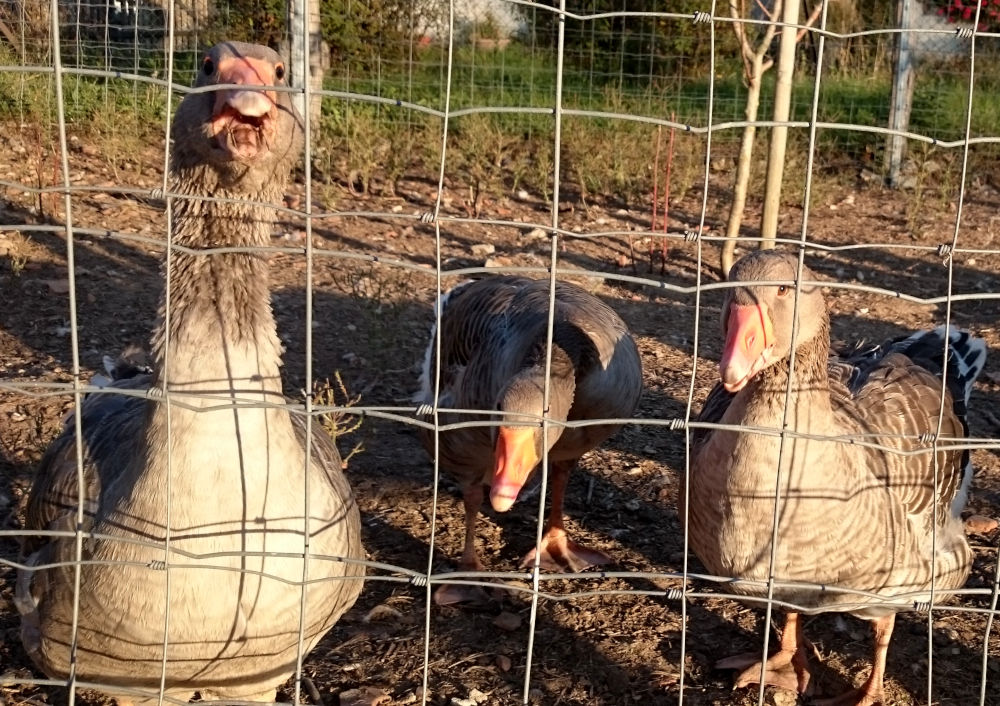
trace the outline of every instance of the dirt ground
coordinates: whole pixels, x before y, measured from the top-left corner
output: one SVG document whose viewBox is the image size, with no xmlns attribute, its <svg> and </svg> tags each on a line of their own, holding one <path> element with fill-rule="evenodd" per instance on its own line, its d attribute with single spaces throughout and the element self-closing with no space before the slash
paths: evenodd
<svg viewBox="0 0 1000 706">
<path fill-rule="evenodd" d="M 651 267 L 648 238 L 636 234 L 633 258 L 626 232 L 649 229 L 649 209 L 580 202 L 569 194 L 561 205 L 561 225 L 579 236 L 565 239 L 558 266 L 588 272 L 574 279 L 606 300 L 629 323 L 642 351 L 646 388 L 636 420 L 584 459 L 569 484 L 566 512 L 569 531 L 615 558 L 609 571 L 678 573 L 685 559 L 675 497 L 685 466 L 685 434 L 645 422 L 685 417 L 694 360 L 695 296 L 668 289 L 718 281 L 716 242 L 670 239 L 661 271 L 659 244 Z M 667 576 L 594 576 L 546 581 L 545 590 L 566 598 L 538 600 L 528 686 L 531 703 L 558 705 L 693 704 L 754 704 L 757 689 L 732 690 L 732 673 L 712 668 L 718 658 L 762 646 L 764 610 L 711 594 L 720 588 L 694 580 L 687 604 L 664 595 L 683 583 Z M 416 218 L 434 206 L 436 179 L 403 178 L 392 196 L 358 196 L 339 184 L 316 189 L 317 210 L 335 213 L 313 224 L 313 372 L 320 380 L 339 374 L 349 394 L 366 407 L 393 408 L 410 418 L 434 297 L 435 227 Z M 516 704 L 523 699 L 531 626 L 530 594 L 511 591 L 494 607 L 427 607 L 427 592 L 389 571 L 373 571 L 360 600 L 309 656 L 305 669 L 324 704 L 336 704 L 342 693 L 369 688 L 369 703 L 406 704 L 420 701 L 426 653 L 428 704 Z M 93 149 L 76 144 L 69 161 L 74 185 L 98 187 L 73 196 L 80 361 L 88 377 L 101 367 L 101 356 L 147 340 L 155 318 L 165 220 L 162 201 L 123 192 L 121 184 L 150 190 L 161 183 L 159 152 L 112 172 Z M 807 255 L 807 263 L 825 279 L 930 297 L 947 293 L 949 269 L 936 247 L 953 239 L 955 202 L 884 190 L 859 180 L 856 187 L 832 191 L 810 209 L 809 238 L 834 249 Z M 0 380 L 7 383 L 69 382 L 71 371 L 65 237 L 60 233 L 3 231 L 2 225 L 63 223 L 62 197 L 40 197 L 9 188 L 0 191 Z M 412 425 L 368 415 L 358 430 L 337 440 L 344 455 L 360 444 L 346 468 L 363 512 L 364 542 L 372 561 L 419 571 L 427 568 L 433 513 L 433 467 L 420 447 Z M 901 614 L 889 653 L 887 687 L 890 704 L 978 704 L 982 670 L 988 678 L 986 704 L 1000 704 L 1000 635 L 988 631 L 990 596 L 972 594 L 927 614 Z M 530 193 L 484 202 L 480 217 L 513 223 L 442 222 L 440 251 L 445 270 L 482 266 L 546 268 L 550 243 L 530 230 L 551 221 L 547 204 Z M 73 402 L 68 395 L 42 397 L 0 389 L 0 531 L 0 559 L 16 558 L 20 507 L 37 461 Z M 273 300 L 286 352 L 285 391 L 298 398 L 304 385 L 305 265 L 303 223 L 286 220 L 276 233 L 273 254 Z M 1000 191 L 975 182 L 966 197 L 958 244 L 981 251 L 953 255 L 954 293 L 1000 294 Z M 835 339 L 877 339 L 942 322 L 946 308 L 856 290 L 829 289 Z M 806 631 L 822 657 L 813 661 L 817 694 L 833 695 L 862 680 L 870 665 L 872 640 L 865 622 L 848 616 L 823 615 L 807 620 Z M 952 304 L 951 320 L 987 339 L 991 357 L 972 395 L 971 432 L 976 439 L 1000 439 L 1000 299 L 969 299 Z M 41 678 L 21 649 L 12 603 L 14 569 L 0 563 L 0 698 L 10 703 L 65 703 L 65 689 L 18 684 L 18 679 Z M 535 540 L 539 498 L 536 493 L 504 516 L 485 511 L 479 533 L 482 558 L 491 569 L 511 571 Z M 456 486 L 446 477 L 441 480 L 432 561 L 435 571 L 451 568 L 462 546 L 462 509 Z M 702 299 L 693 409 L 697 410 L 716 374 L 720 294 L 708 291 Z M 1000 519 L 1000 445 L 973 453 L 978 471 L 967 513 Z M 976 554 L 971 589 L 996 586 L 999 530 L 969 535 Z M 16 131 L 0 136 L 0 179 L 43 172 Z M 705 234 L 719 235 L 726 212 L 728 174 L 713 174 Z M 697 228 L 701 197 L 696 193 L 671 205 L 671 232 Z M 466 187 L 455 182 L 443 193 L 444 215 L 467 219 Z M 780 223 L 782 237 L 798 238 L 803 210 L 789 206 Z M 793 696 L 767 689 L 768 704 L 795 704 Z M 111 230 L 150 239 L 138 241 L 108 236 Z M 99 695 L 83 693 L 83 704 L 103 703 Z M 929 657 L 934 685 L 928 697 Z M 877 243 L 896 247 L 850 249 Z M 645 284 L 615 278 L 639 276 Z M 689 570 L 703 570 L 691 556 Z"/>
</svg>

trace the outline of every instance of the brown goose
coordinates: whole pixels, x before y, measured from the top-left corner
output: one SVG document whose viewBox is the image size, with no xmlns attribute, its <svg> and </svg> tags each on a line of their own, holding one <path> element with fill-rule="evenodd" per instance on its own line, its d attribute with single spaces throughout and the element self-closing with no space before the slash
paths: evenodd
<svg viewBox="0 0 1000 706">
<path fill-rule="evenodd" d="M 568 539 L 562 521 L 563 498 L 569 473 L 582 455 L 609 437 L 619 426 L 610 424 L 574 427 L 550 426 L 545 450 L 541 430 L 550 281 L 513 276 L 498 276 L 465 283 L 452 289 L 441 301 L 441 373 L 438 405 L 443 408 L 500 411 L 505 422 L 529 422 L 532 426 L 469 427 L 440 433 L 439 464 L 462 484 L 466 519 L 466 534 L 460 569 L 482 570 L 475 546 L 475 528 L 485 486 L 489 486 L 491 504 L 498 513 L 508 511 L 546 450 L 551 463 L 551 508 L 538 562 L 550 571 L 578 570 L 610 561 L 604 553 L 586 548 Z M 641 365 L 637 349 L 624 323 L 610 307 L 574 284 L 556 284 L 555 317 L 551 362 L 549 418 L 556 421 L 622 418 L 632 415 L 641 393 Z M 434 403 L 435 333 L 432 329 L 421 381 L 420 403 Z M 449 603 L 476 597 L 456 586 L 445 586 L 436 593 L 438 603 Z M 439 422 L 448 424 L 477 419 L 497 419 L 497 415 L 442 414 Z M 422 439 L 429 453 L 434 454 L 434 434 L 425 432 Z M 523 559 L 522 566 L 534 563 L 534 550 Z"/>
<path fill-rule="evenodd" d="M 967 451 L 939 451 L 937 486 L 930 453 L 905 456 L 869 447 L 804 437 L 786 437 L 779 470 L 779 437 L 718 429 L 694 434 L 687 521 L 691 547 L 712 574 L 762 581 L 769 579 L 775 489 L 781 483 L 773 577 L 782 582 L 807 582 L 871 592 L 876 598 L 801 587 L 775 587 L 774 597 L 811 611 L 846 611 L 872 622 L 875 638 L 873 671 L 860 687 L 826 704 L 872 704 L 882 701 L 885 659 L 897 609 L 879 604 L 879 598 L 901 597 L 903 604 L 929 600 L 932 581 L 937 601 L 965 583 L 972 559 L 960 516 L 971 475 Z M 797 339 L 792 340 L 795 287 L 766 283 L 796 280 L 798 258 L 786 253 L 760 250 L 735 263 L 729 279 L 742 285 L 727 292 L 721 319 L 725 342 L 720 369 L 721 380 L 709 395 L 699 421 L 781 429 L 787 409 L 787 430 L 804 434 L 860 437 L 899 451 L 929 449 L 914 437 L 938 431 L 943 353 L 948 348 L 941 436 L 947 439 L 967 436 L 964 416 L 971 386 L 985 363 L 985 344 L 966 333 L 940 328 L 858 352 L 848 359 L 830 355 L 829 314 L 819 286 L 799 287 Z M 798 613 L 789 611 L 778 651 L 765 663 L 765 682 L 806 693 L 810 677 Z M 737 679 L 737 687 L 760 682 L 760 654 L 723 660 L 719 667 L 746 668 Z M 789 400 L 785 399 L 793 345 L 795 353 Z M 743 586 L 736 589 L 760 597 L 766 589 Z M 805 267 L 803 278 L 817 282 L 816 276 Z"/>
<path fill-rule="evenodd" d="M 166 379 L 173 404 L 146 398 L 103 393 L 88 395 L 80 410 L 84 443 L 83 498 L 78 497 L 75 428 L 71 422 L 46 452 L 37 473 L 26 512 L 27 530 L 74 530 L 80 503 L 84 513 L 78 620 L 73 632 L 76 538 L 60 536 L 30 537 L 23 548 L 28 570 L 19 572 L 16 597 L 26 651 L 46 675 L 102 683 L 120 703 L 156 703 L 162 674 L 166 696 L 187 701 L 198 691 L 202 699 L 274 701 L 277 687 L 294 671 L 299 647 L 301 581 L 306 578 L 303 651 L 308 651 L 355 600 L 361 588 L 362 566 L 338 559 L 362 560 L 359 514 L 334 445 L 317 424 L 310 444 L 302 417 L 276 405 L 284 403 L 280 379 L 281 347 L 271 309 L 266 256 L 256 253 L 190 254 L 175 250 L 170 261 L 169 322 L 165 298 L 153 340 L 153 374 L 143 374 L 139 366 L 112 374 L 111 388 L 141 389 Z M 172 199 L 172 243 L 192 248 L 267 246 L 274 214 L 301 146 L 302 133 L 287 92 L 237 87 L 187 95 L 180 104 L 172 129 L 173 148 L 170 176 L 173 191 L 186 197 Z M 264 47 L 233 42 L 216 45 L 204 57 L 196 86 L 227 84 L 284 86 L 284 67 L 278 55 Z M 304 567 L 307 525 L 310 560 Z M 309 518 L 304 517 L 308 481 Z"/>
</svg>

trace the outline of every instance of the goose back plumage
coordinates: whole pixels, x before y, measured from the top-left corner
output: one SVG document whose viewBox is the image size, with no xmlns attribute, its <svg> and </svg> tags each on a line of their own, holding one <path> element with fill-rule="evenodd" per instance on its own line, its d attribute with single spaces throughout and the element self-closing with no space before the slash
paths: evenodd
<svg viewBox="0 0 1000 706">
<path fill-rule="evenodd" d="M 498 419 L 492 413 L 505 386 L 516 373 L 529 367 L 544 368 L 549 302 L 549 281 L 516 276 L 502 276 L 468 282 L 451 289 L 441 300 L 441 361 L 439 407 L 483 411 L 478 415 L 443 412 L 440 417 L 442 425 L 477 419 Z M 556 282 L 554 332 L 553 377 L 572 376 L 575 386 L 564 420 L 626 418 L 634 412 L 641 390 L 641 367 L 638 352 L 624 322 L 610 307 L 578 286 L 564 282 Z M 442 466 L 465 483 L 490 481 L 492 440 L 489 427 L 470 427 L 441 433 L 440 456 Z M 549 454 L 552 460 L 577 458 L 612 434 L 618 425 L 592 425 L 563 430 Z M 420 402 L 433 405 L 436 333 L 432 328 L 421 378 Z M 433 444 L 433 435 L 424 431 L 423 440 L 429 450 Z M 555 384 L 550 394 L 560 394 Z"/>
</svg>

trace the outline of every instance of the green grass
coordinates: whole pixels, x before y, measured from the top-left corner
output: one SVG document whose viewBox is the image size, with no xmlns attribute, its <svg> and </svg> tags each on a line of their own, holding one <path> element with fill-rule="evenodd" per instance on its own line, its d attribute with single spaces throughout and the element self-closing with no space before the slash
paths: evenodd
<svg viewBox="0 0 1000 706">
<path fill-rule="evenodd" d="M 452 64 L 450 110 L 481 107 L 529 107 L 545 109 L 541 114 L 491 113 L 455 117 L 450 124 L 447 168 L 451 179 L 475 195 L 497 195 L 520 187 L 550 196 L 555 122 L 552 113 L 558 83 L 552 54 L 514 43 L 502 51 L 482 51 L 466 45 L 456 48 Z M 314 147 L 318 173 L 331 180 L 348 180 L 362 189 L 392 191 L 397 180 L 407 173 L 436 174 L 440 158 L 442 123 L 438 117 L 400 106 L 331 99 L 324 101 L 324 112 Z M 562 105 L 567 108 L 674 119 L 695 126 L 707 125 L 709 89 L 714 91 L 714 123 L 743 120 L 746 91 L 735 61 L 719 57 L 715 83 L 685 74 L 650 76 L 601 75 L 582 71 L 567 63 L 562 84 Z M 582 199 L 609 197 L 626 203 L 645 202 L 651 189 L 656 126 L 633 121 L 602 117 L 563 116 L 563 182 Z M 65 113 L 72 130 L 102 140 L 112 163 L 133 141 L 162 130 L 165 101 L 164 89 L 119 80 L 66 77 Z M 416 50 L 412 59 L 337 65 L 327 76 L 326 88 L 394 99 L 443 111 L 448 60 L 443 48 L 431 46 Z M 891 91 L 888 72 L 832 71 L 823 81 L 818 110 L 820 121 L 871 126 L 887 125 Z M 959 140 L 964 133 L 967 88 L 959 70 L 927 70 L 919 72 L 910 130 L 944 140 Z M 841 180 L 865 167 L 879 171 L 885 137 L 857 130 L 819 130 L 816 154 L 817 176 Z M 33 122 L 50 130 L 56 117 L 51 76 L 0 72 L 0 119 Z M 995 62 L 981 62 L 974 97 L 972 135 L 994 135 L 1000 122 L 1000 75 L 990 73 Z M 700 182 L 705 138 L 680 131 L 676 136 L 672 192 L 677 197 Z M 811 77 L 802 72 L 793 92 L 793 120 L 809 119 L 814 91 Z M 806 130 L 795 130 L 790 143 L 791 179 L 804 179 Z M 742 129 L 717 130 L 712 149 L 733 154 Z M 974 166 L 994 170 L 1000 148 L 982 145 L 972 151 Z M 770 118 L 775 70 L 767 73 L 758 119 Z M 758 156 L 761 161 L 768 131 L 759 130 Z M 795 193 L 802 184 L 789 182 L 787 193 Z M 932 159 L 922 146 L 920 159 Z"/>
</svg>

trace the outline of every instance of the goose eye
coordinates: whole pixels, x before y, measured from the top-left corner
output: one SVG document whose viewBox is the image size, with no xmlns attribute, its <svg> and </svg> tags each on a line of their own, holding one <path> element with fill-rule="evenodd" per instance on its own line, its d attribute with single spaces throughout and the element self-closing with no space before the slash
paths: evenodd
<svg viewBox="0 0 1000 706">
<path fill-rule="evenodd" d="M 203 72 L 206 76 L 210 76 L 215 72 L 215 68 L 214 63 L 211 58 L 205 57 L 203 64 Z"/>
<path fill-rule="evenodd" d="M 285 69 L 283 64 L 277 64 L 275 68 L 275 76 L 278 81 L 283 80 L 285 75 Z"/>
</svg>

